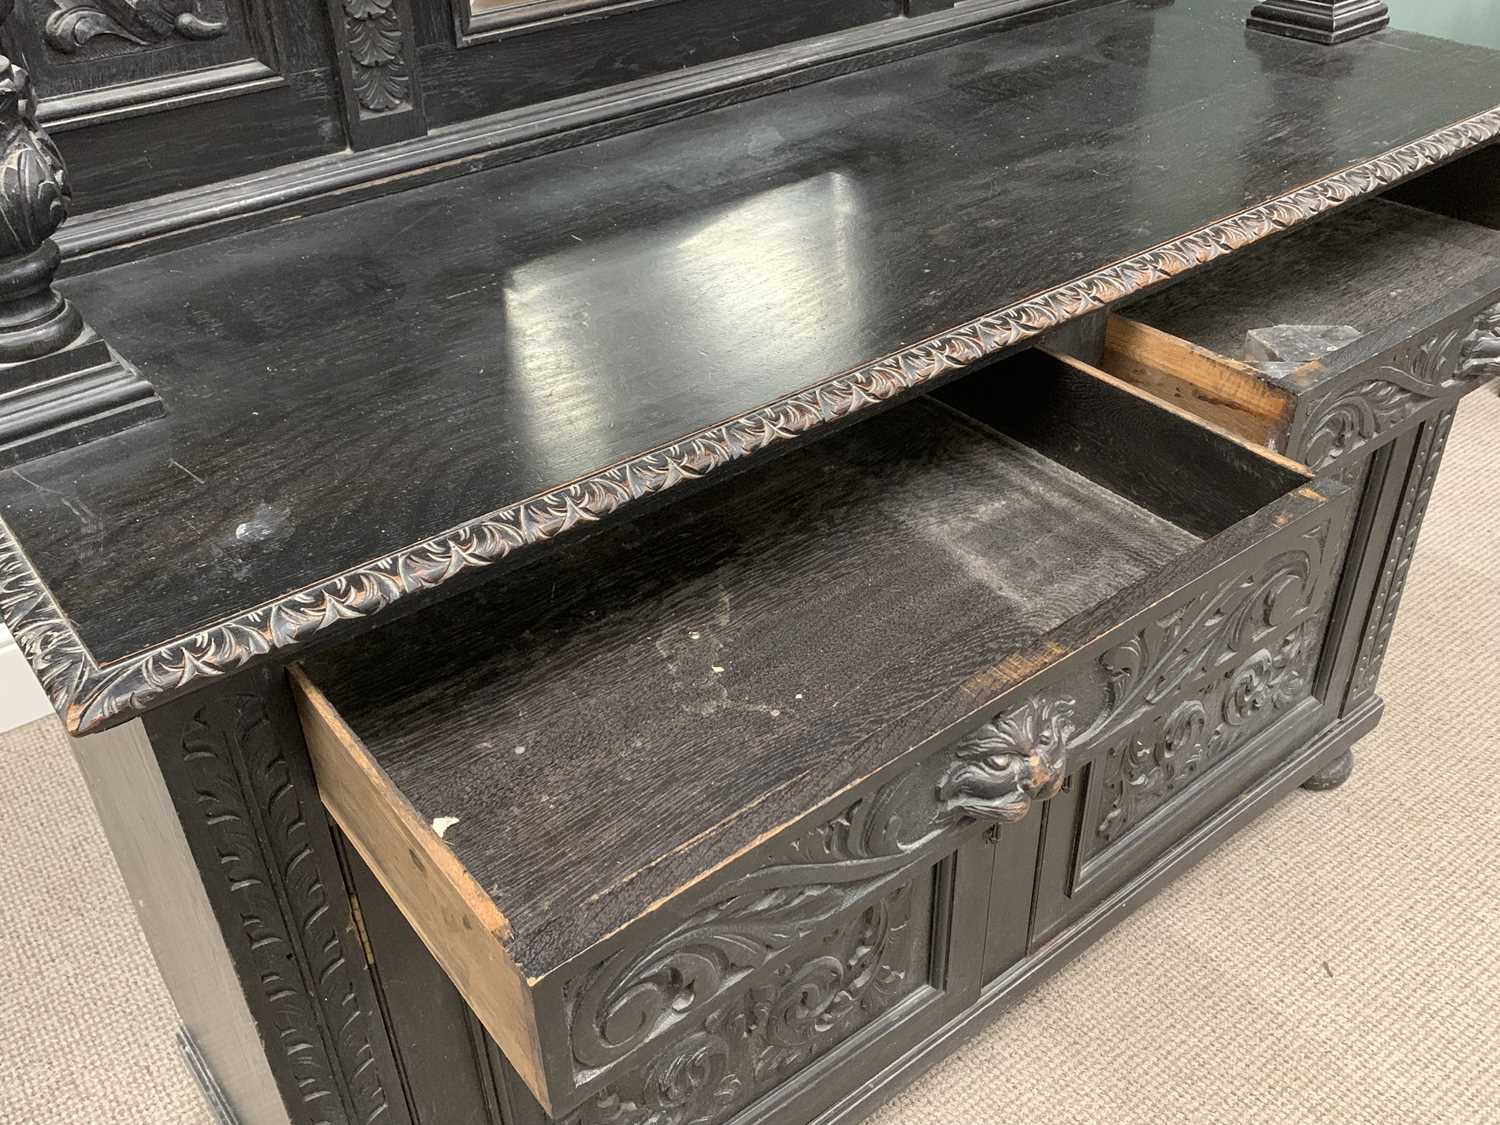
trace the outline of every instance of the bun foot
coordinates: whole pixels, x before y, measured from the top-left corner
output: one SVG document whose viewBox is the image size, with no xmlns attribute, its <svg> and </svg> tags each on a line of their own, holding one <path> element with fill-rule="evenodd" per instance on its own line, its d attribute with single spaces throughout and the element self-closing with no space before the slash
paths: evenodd
<svg viewBox="0 0 1500 1125">
<path fill-rule="evenodd" d="M 1302 788 L 1311 791 L 1324 791 L 1338 788 L 1346 782 L 1353 771 L 1354 761 L 1352 751 L 1347 751 L 1302 783 Z"/>
</svg>

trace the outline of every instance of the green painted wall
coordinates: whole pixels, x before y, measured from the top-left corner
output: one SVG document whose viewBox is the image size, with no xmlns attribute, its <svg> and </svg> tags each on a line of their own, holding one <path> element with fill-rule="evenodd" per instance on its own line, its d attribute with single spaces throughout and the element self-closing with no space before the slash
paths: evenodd
<svg viewBox="0 0 1500 1125">
<path fill-rule="evenodd" d="M 1500 49 L 1500 0 L 1387 0 L 1392 16 L 1392 25 L 1403 29 Z"/>
</svg>

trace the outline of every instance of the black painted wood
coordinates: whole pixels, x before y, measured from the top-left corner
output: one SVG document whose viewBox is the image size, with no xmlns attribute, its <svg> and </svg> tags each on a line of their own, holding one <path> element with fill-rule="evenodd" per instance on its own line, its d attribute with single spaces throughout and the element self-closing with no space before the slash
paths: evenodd
<svg viewBox="0 0 1500 1125">
<path fill-rule="evenodd" d="M 947 9 L 919 21 L 883 20 L 709 64 L 679 69 L 586 93 L 472 119 L 416 141 L 298 161 L 265 174 L 222 180 L 206 189 L 172 193 L 95 212 L 71 228 L 64 247 L 76 272 L 269 222 L 293 213 L 304 215 L 429 182 L 470 173 L 850 73 L 962 41 L 979 33 L 997 32 L 1117 0 L 967 0 L 961 8 Z"/>
<path fill-rule="evenodd" d="M 782 823 L 910 746 L 889 733 L 893 721 L 1008 651 L 1035 646 L 1044 635 L 1189 551 L 1198 538 L 1116 496 L 1138 472 L 1123 463 L 1090 466 L 1104 484 L 1093 483 L 935 404 L 918 401 L 795 454 L 730 489 L 711 490 L 628 527 L 563 550 L 540 566 L 308 663 L 309 672 L 424 818 L 457 817 L 444 839 L 512 922 L 512 954 L 534 975 L 554 966 L 766 827 Z M 1182 471 L 1178 477 L 1220 504 L 1218 531 L 1302 482 L 1300 478 L 1222 439 L 1214 439 L 1260 488 L 1237 492 Z M 617 815 L 647 794 L 665 794 L 651 821 Z M 1160 443 L 1136 429 L 1135 461 L 1149 464 Z"/>
<path fill-rule="evenodd" d="M 356 851 L 335 827 L 333 831 L 359 921 L 360 932 L 369 949 L 371 981 L 379 998 L 412 1125 L 518 1125 L 498 1109 L 505 1093 L 492 1066 L 487 1038 L 454 987 Z"/>
<path fill-rule="evenodd" d="M 1500 228 L 1500 147 L 1491 146 L 1475 152 L 1434 173 L 1422 177 L 1389 193 L 1389 198 L 1491 228 Z"/>
<path fill-rule="evenodd" d="M 1252 31 L 1303 39 L 1329 46 L 1337 45 L 1381 30 L 1388 26 L 1390 19 L 1389 12 L 1383 0 L 1264 0 L 1253 7 L 1246 24 Z"/>
<path fill-rule="evenodd" d="M 412 1119 L 350 907 L 341 866 L 319 799 L 284 674 L 259 669 L 201 695 L 154 711 L 145 725 L 165 782 L 256 1024 L 291 1125 L 407 1125 Z"/>
<path fill-rule="evenodd" d="M 1006 366 L 1014 381 L 968 377 L 937 391 L 937 396 L 973 416 L 1005 430 L 1059 464 L 1107 483 L 1118 494 L 1204 539 L 1223 531 L 1234 519 L 1263 505 L 1292 475 L 1257 458 L 1188 417 L 1166 412 L 1157 400 L 1103 380 L 1041 350 L 1030 350 L 1015 357 Z"/>
<path fill-rule="evenodd" d="M 1500 263 L 1500 233 L 1381 198 L 1359 205 L 1286 238 L 1252 248 L 1195 276 L 1192 280 L 1129 305 L 1123 314 L 1233 358 L 1243 357 L 1246 332 L 1282 324 L 1348 325 L 1368 334 L 1398 325 L 1414 310 L 1495 272 Z M 1294 392 L 1309 381 L 1282 379 Z"/>
<path fill-rule="evenodd" d="M 0 55 L 0 166 L 6 170 L 0 196 L 0 464 L 10 465 L 107 435 L 161 415 L 164 409 L 150 384 L 87 326 L 78 310 L 51 285 L 62 258 L 51 236 L 67 215 L 67 171 L 53 142 L 36 119 L 34 90 L 24 69 Z M 14 0 L 0 0 L 0 27 L 7 26 L 14 10 Z"/>
<path fill-rule="evenodd" d="M 454 50 L 451 29 L 431 29 L 421 54 L 431 93 L 430 113 L 434 124 L 449 124 L 486 114 L 604 88 L 682 68 L 701 65 L 899 16 L 900 0 L 739 0 L 731 7 L 714 0 L 675 0 L 666 4 L 635 5 L 629 10 L 585 20 L 549 22 L 525 30 L 490 27 L 503 38 L 486 42 L 491 36 L 471 29 L 469 40 L 483 45 Z M 429 19 L 442 19 L 444 3 L 429 3 L 424 10 Z"/>
<path fill-rule="evenodd" d="M 1320 70 L 1308 45 L 1275 39 L 1248 53 L 1234 12 L 1192 2 L 1161 8 L 1105 7 L 641 132 L 294 222 L 69 280 L 67 290 L 164 394 L 171 417 L 130 437 L 52 459 L 0 484 L 0 511 L 100 661 L 157 643 L 769 398 L 1203 222 L 1500 99 L 1500 73 L 1488 52 L 1391 35 L 1349 45 L 1335 74 Z"/>
<path fill-rule="evenodd" d="M 320 0 L 228 0 L 215 15 L 200 3 L 203 14 L 225 26 L 217 33 L 198 38 L 175 32 L 171 19 L 159 20 L 144 44 L 107 34 L 95 35 L 67 53 L 47 42 L 47 20 L 59 7 L 50 0 L 28 0 L 3 38 L 4 48 L 24 63 L 38 86 L 41 118 L 54 129 L 71 168 L 77 210 L 85 211 L 148 198 L 164 192 L 198 189 L 210 182 L 336 151 L 346 146 L 327 6 Z M 116 6 L 116 11 L 150 8 L 151 4 Z"/>
</svg>

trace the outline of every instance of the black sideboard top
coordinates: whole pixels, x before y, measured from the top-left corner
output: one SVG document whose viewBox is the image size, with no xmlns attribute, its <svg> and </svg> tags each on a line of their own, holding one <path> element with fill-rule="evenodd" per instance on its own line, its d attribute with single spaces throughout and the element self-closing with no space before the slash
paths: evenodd
<svg viewBox="0 0 1500 1125">
<path fill-rule="evenodd" d="M 0 474 L 0 610 L 73 732 L 101 728 L 213 676 L 329 638 L 546 541 L 834 424 L 1063 324 L 1500 137 L 1500 54 L 1394 31 L 1333 49 L 1244 31 L 1242 9 L 1210 0 L 1104 6 L 632 133 L 100 270 L 61 285 L 97 329 L 156 386 L 170 413 L 163 420 Z"/>
</svg>

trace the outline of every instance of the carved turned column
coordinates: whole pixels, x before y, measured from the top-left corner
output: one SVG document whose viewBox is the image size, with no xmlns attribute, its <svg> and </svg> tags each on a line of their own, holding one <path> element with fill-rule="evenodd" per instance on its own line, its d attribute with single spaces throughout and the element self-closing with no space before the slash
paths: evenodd
<svg viewBox="0 0 1500 1125">
<path fill-rule="evenodd" d="M 1247 26 L 1255 30 L 1332 45 L 1375 32 L 1389 24 L 1389 14 L 1386 4 L 1378 0 L 1265 0 L 1255 6 L 1247 21 Z"/>
<path fill-rule="evenodd" d="M 77 309 L 51 286 L 61 255 L 51 236 L 67 216 L 70 195 L 64 163 L 54 143 L 37 122 L 35 100 L 26 71 L 0 54 L 0 466 L 10 465 L 109 434 L 164 414 L 164 407 L 151 385 L 86 325 Z M 0 26 L 10 17 L 15 0 L 0 0 Z"/>
</svg>

